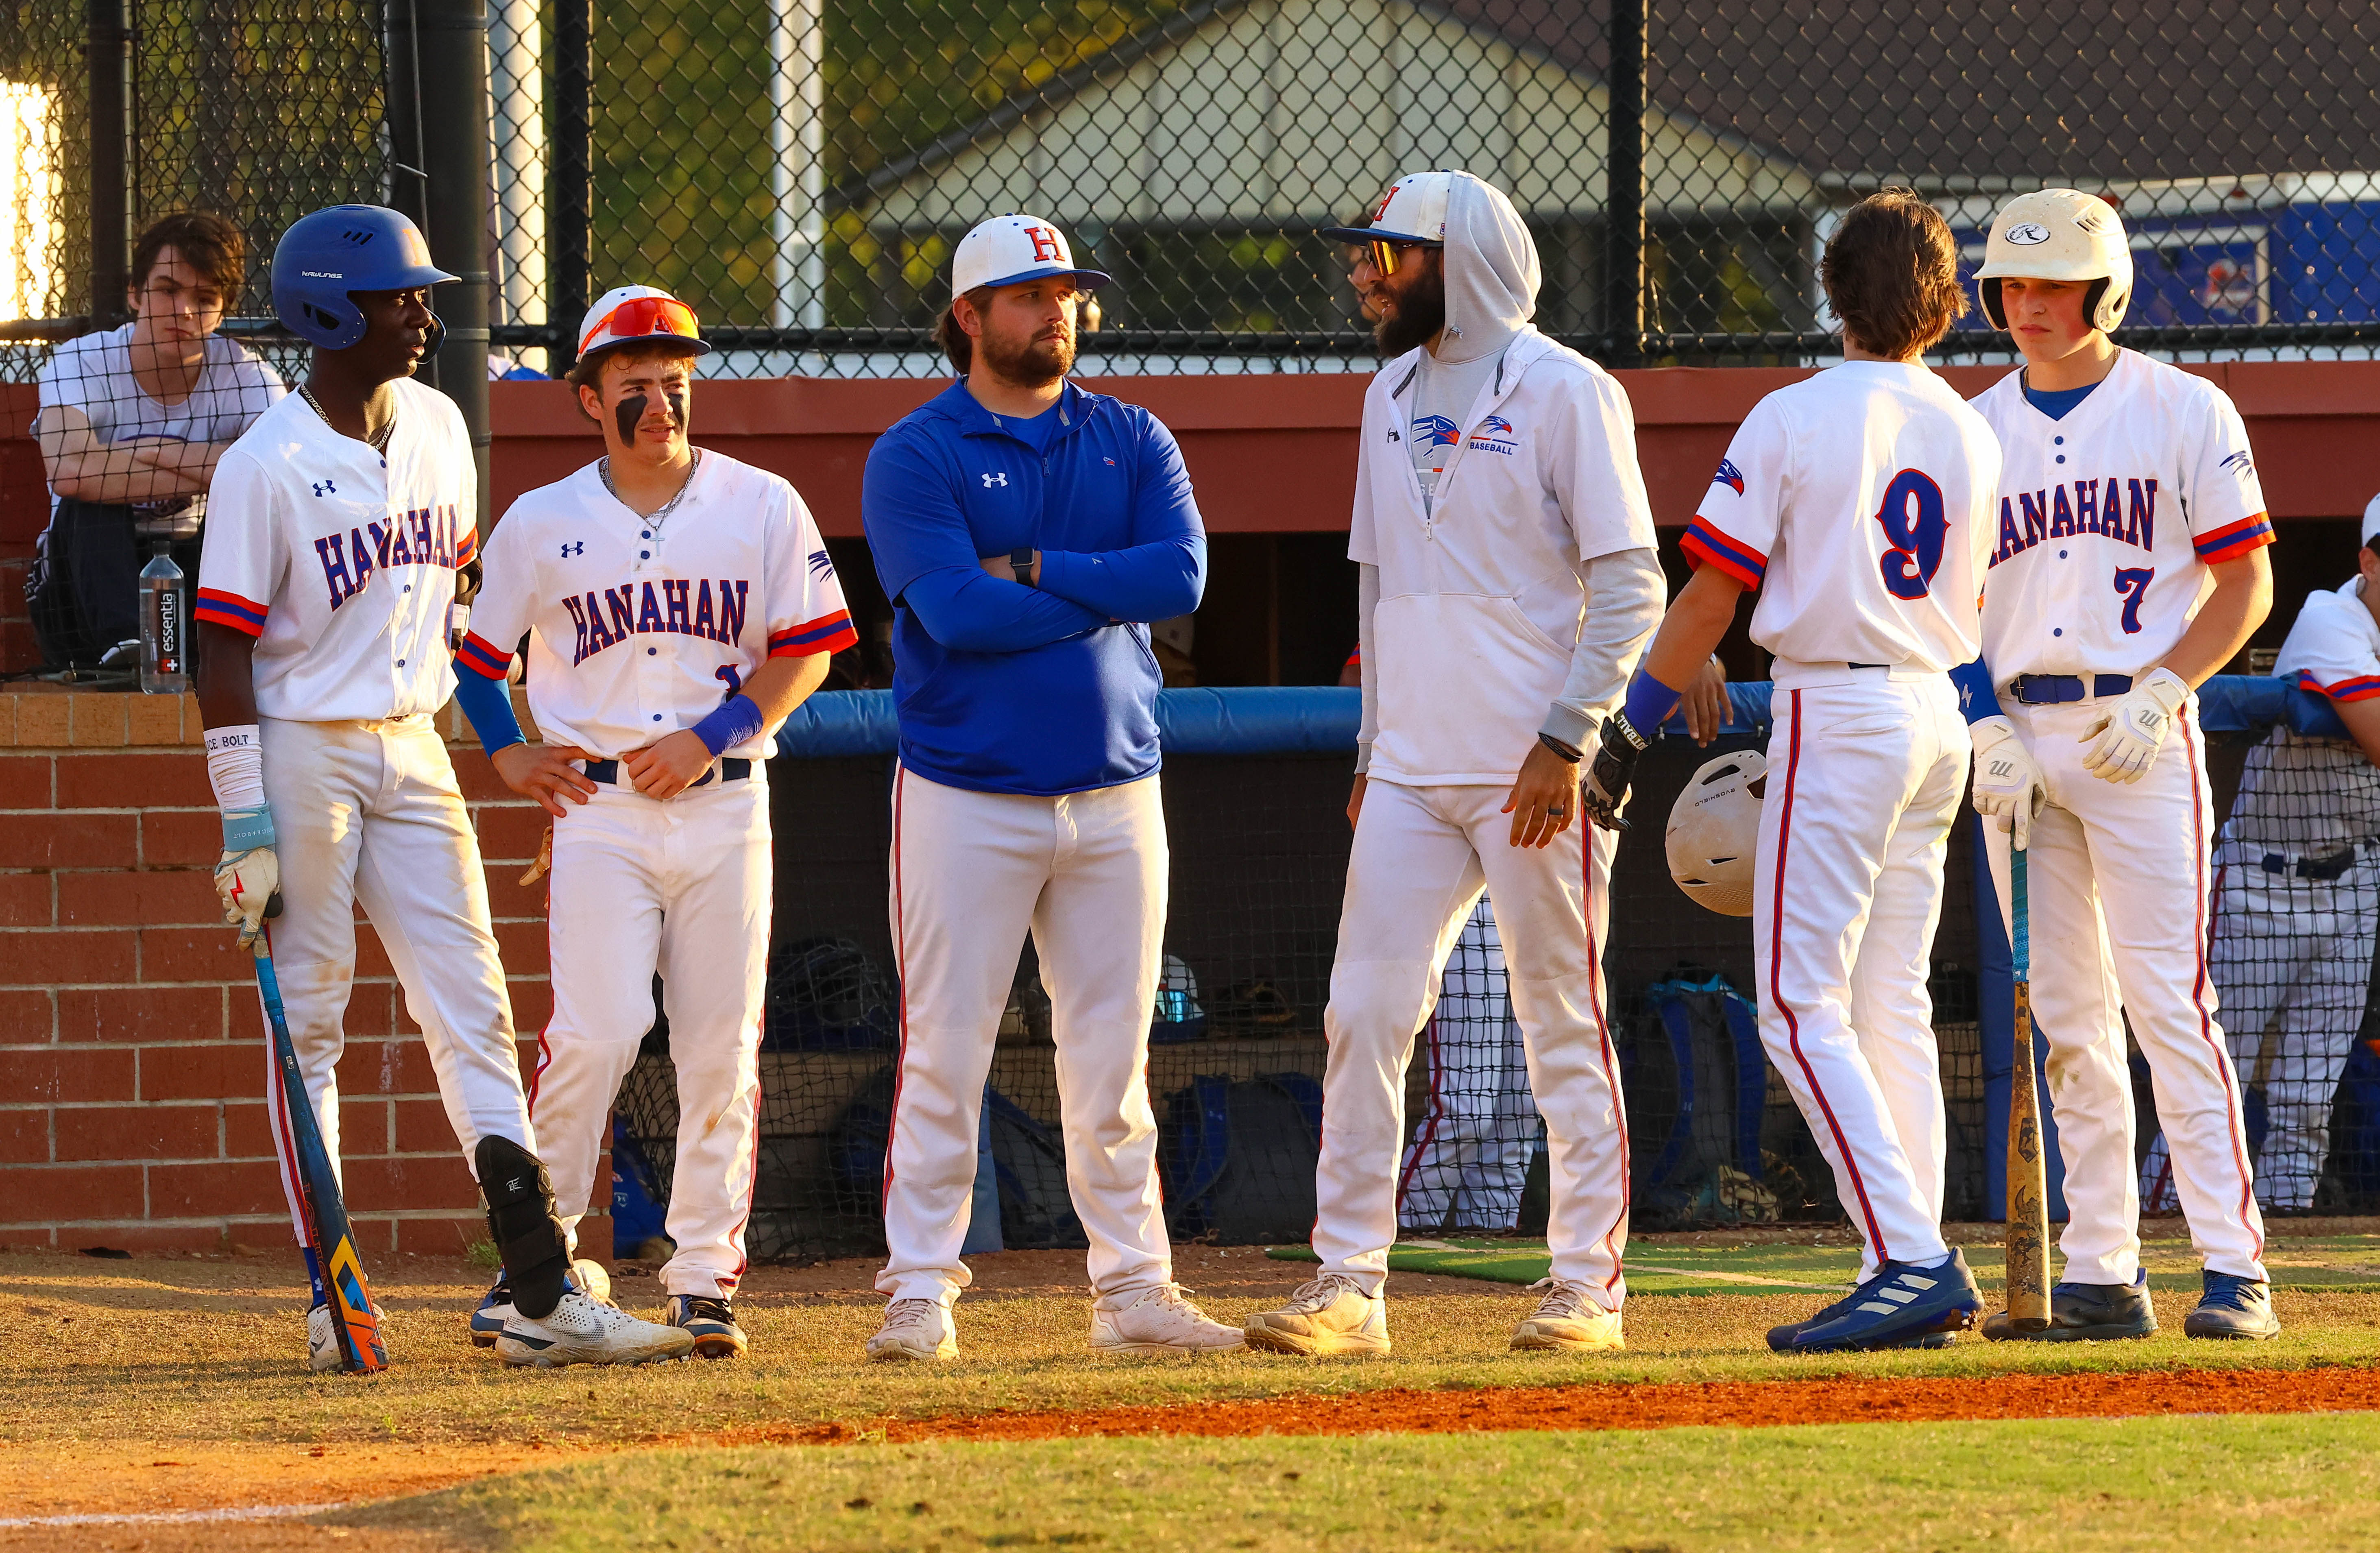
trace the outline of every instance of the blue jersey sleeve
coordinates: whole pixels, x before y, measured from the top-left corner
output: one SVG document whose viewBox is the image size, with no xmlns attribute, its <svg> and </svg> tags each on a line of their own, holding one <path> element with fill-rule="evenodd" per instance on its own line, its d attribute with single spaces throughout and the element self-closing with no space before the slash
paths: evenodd
<svg viewBox="0 0 2380 1553">
<path fill-rule="evenodd" d="M 1172 618 L 1196 611 L 1202 597 L 1206 551 L 1203 525 L 1179 446 L 1169 431 L 1147 411 L 1135 412 L 1140 437 L 1129 547 L 1100 552 L 1042 552 L 1039 587 L 1111 619 L 1144 623 Z"/>
<path fill-rule="evenodd" d="M 965 651 L 1014 652 L 1046 645 L 1105 625 L 1111 617 L 1047 592 L 991 576 L 981 569 L 973 536 L 943 471 L 922 438 L 902 427 L 878 440 L 869 455 L 863 480 L 862 522 L 886 597 L 910 610 L 929 635 L 944 647 Z"/>
</svg>

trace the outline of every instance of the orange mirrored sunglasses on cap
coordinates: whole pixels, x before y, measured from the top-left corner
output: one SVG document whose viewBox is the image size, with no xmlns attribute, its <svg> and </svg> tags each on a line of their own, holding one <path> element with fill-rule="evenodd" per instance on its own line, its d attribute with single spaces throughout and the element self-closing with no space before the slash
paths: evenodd
<svg viewBox="0 0 2380 1553">
<path fill-rule="evenodd" d="M 1398 242 L 1383 239 L 1371 239 L 1364 245 L 1365 252 L 1377 273 L 1384 277 L 1395 274 L 1400 265 L 1402 252 L 1408 249 L 1424 250 L 1439 245 L 1411 242 Z"/>
<path fill-rule="evenodd" d="M 695 339 L 700 338 L 693 311 L 686 303 L 670 297 L 636 297 L 624 301 L 600 320 L 582 346 L 582 351 L 597 345 L 659 335 Z"/>
</svg>

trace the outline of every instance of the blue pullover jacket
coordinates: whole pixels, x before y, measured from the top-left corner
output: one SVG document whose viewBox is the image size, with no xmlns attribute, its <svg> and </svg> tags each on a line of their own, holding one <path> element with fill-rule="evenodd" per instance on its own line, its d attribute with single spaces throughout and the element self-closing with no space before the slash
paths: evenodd
<svg viewBox="0 0 2380 1553">
<path fill-rule="evenodd" d="M 904 768 L 944 785 L 986 792 L 1049 796 L 1113 785 L 1148 776 L 1160 765 L 1154 701 L 1161 682 L 1145 623 L 1191 613 L 1203 592 L 1206 537 L 1175 440 L 1150 412 L 1065 383 L 1056 407 L 1028 421 L 992 415 L 960 382 L 892 426 L 871 448 L 863 481 L 862 517 L 880 582 L 896 607 L 894 690 Z M 982 572 L 978 560 L 1030 547 L 1042 552 L 1038 587 L 1026 587 Z"/>
</svg>

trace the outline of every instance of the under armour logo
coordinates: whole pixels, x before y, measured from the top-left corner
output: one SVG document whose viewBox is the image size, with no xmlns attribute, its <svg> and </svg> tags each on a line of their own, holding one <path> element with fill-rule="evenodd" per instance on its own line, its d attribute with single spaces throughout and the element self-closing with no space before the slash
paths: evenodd
<svg viewBox="0 0 2380 1553">
<path fill-rule="evenodd" d="M 333 480 L 327 479 L 321 482 L 310 482 L 312 493 L 318 499 L 328 493 L 335 494 L 335 485 Z"/>
<path fill-rule="evenodd" d="M 560 554 L 564 559 L 584 554 L 584 541 L 570 541 L 560 544 Z"/>
<path fill-rule="evenodd" d="M 1007 474 L 1003 472 L 984 473 L 980 476 L 984 488 L 1004 487 L 1008 485 Z"/>
</svg>

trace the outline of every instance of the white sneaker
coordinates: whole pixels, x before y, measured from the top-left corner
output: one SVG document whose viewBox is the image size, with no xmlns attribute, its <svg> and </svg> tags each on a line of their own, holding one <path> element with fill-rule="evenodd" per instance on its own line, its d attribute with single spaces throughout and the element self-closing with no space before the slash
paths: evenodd
<svg viewBox="0 0 2380 1553">
<path fill-rule="evenodd" d="M 1529 1286 L 1531 1291 L 1546 1291 L 1536 1312 L 1516 1326 L 1509 1346 L 1515 1351 L 1619 1352 L 1624 1349 L 1621 1314 L 1605 1310 L 1594 1301 L 1585 1283 L 1548 1278 Z"/>
<path fill-rule="evenodd" d="M 1167 1283 L 1132 1293 L 1127 1304 L 1116 1308 L 1092 1308 L 1090 1347 L 1095 1353 L 1162 1354 L 1218 1352 L 1242 1348 L 1246 1341 L 1242 1330 L 1210 1319 L 1195 1304 L 1178 1284 Z"/>
<path fill-rule="evenodd" d="M 339 1343 L 331 1307 L 326 1304 L 310 1307 L 308 1316 L 308 1366 L 313 1372 L 339 1371 L 344 1367 L 345 1357 Z M 373 1314 L 382 1323 L 381 1333 L 383 1347 L 387 1341 L 386 1312 L 374 1302 L 372 1305 Z"/>
<path fill-rule="evenodd" d="M 473 1346 L 492 1349 L 515 1314 L 512 1291 L 508 1277 L 503 1275 L 468 1318 L 468 1334 Z M 570 1264 L 569 1278 L 574 1286 L 601 1304 L 614 1304 L 609 1275 L 599 1263 L 582 1258 Z"/>
<path fill-rule="evenodd" d="M 630 1365 L 685 1357 L 692 1351 L 693 1336 L 682 1329 L 644 1321 L 574 1290 L 567 1292 L 546 1317 L 531 1319 L 516 1309 L 495 1344 L 497 1354 L 506 1365 L 551 1367 L 577 1364 Z"/>
<path fill-rule="evenodd" d="M 927 1362 L 955 1359 L 959 1353 L 950 1310 L 937 1299 L 907 1298 L 891 1301 L 881 1328 L 866 1344 L 867 1357 L 872 1361 L 909 1361 Z"/>
<path fill-rule="evenodd" d="M 1245 1323 L 1245 1339 L 1249 1347 L 1298 1354 L 1390 1353 L 1390 1348 L 1382 1297 L 1366 1294 L 1354 1280 L 1342 1274 L 1327 1273 L 1297 1289 L 1288 1306 L 1254 1316 Z"/>
</svg>

